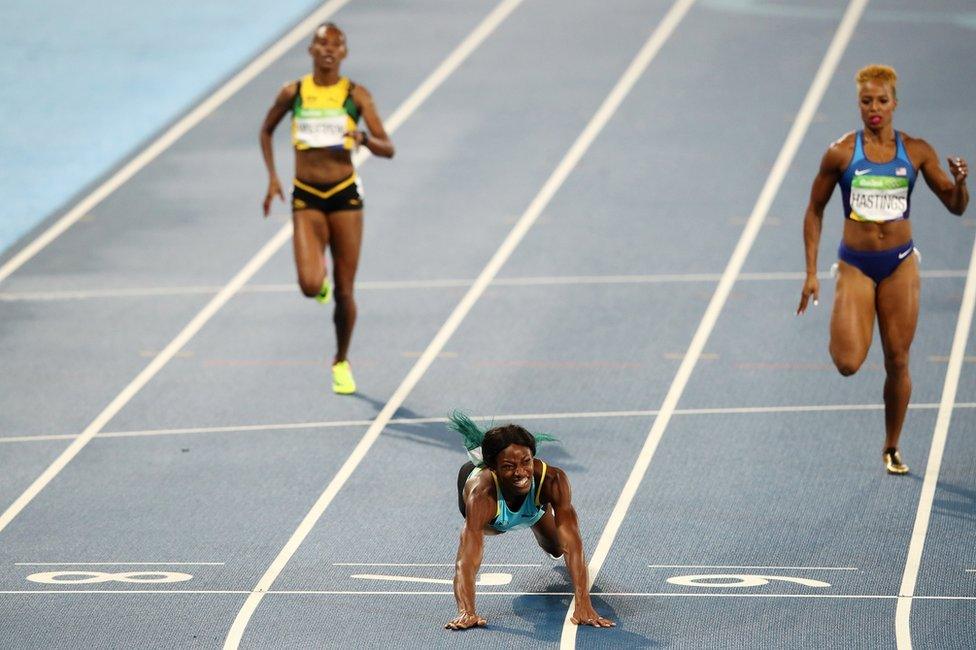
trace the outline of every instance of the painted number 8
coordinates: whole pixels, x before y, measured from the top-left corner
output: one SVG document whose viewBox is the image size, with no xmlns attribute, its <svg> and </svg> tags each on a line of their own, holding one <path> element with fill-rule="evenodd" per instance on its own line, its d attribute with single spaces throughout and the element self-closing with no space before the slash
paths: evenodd
<svg viewBox="0 0 976 650">
<path fill-rule="evenodd" d="M 51 572 L 37 573 L 27 576 L 27 580 L 34 582 L 46 584 L 88 584 L 108 582 L 139 583 L 172 583 L 190 580 L 193 576 L 185 573 L 173 572 L 130 572 L 116 573 L 77 571 L 57 571 Z"/>
</svg>

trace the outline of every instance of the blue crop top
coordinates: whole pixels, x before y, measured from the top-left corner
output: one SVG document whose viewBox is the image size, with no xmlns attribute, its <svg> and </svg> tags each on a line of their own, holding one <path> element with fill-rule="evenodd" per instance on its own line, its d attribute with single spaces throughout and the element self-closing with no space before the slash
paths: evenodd
<svg viewBox="0 0 976 650">
<path fill-rule="evenodd" d="M 861 222 L 885 222 L 910 218 L 910 198 L 916 177 L 916 171 L 908 155 L 899 132 L 895 131 L 896 153 L 893 159 L 885 163 L 877 163 L 867 158 L 863 146 L 863 130 L 856 133 L 855 148 L 851 161 L 838 182 L 842 189 L 845 218 Z"/>
</svg>

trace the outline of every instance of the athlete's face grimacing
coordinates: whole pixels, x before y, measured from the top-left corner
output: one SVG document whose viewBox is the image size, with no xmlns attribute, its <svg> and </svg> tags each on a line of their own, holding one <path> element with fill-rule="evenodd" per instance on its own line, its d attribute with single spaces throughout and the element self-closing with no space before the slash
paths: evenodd
<svg viewBox="0 0 976 650">
<path fill-rule="evenodd" d="M 495 471 L 500 482 L 507 493 L 522 494 L 527 494 L 531 488 L 534 469 L 533 456 L 529 448 L 521 445 L 511 444 L 500 452 L 497 457 Z"/>
<path fill-rule="evenodd" d="M 890 85 L 876 81 L 867 81 L 859 85 L 858 99 L 862 120 L 866 128 L 877 130 L 885 127 L 891 124 L 897 104 L 894 92 Z"/>
<path fill-rule="evenodd" d="M 316 67 L 330 70 L 338 67 L 347 54 L 347 48 L 344 32 L 332 26 L 322 26 L 316 32 L 313 40 L 308 50 Z"/>
</svg>

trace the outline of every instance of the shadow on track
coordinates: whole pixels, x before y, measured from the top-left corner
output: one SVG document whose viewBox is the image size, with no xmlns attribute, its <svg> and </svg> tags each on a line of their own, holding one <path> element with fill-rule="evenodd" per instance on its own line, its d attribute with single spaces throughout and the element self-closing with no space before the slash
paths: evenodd
<svg viewBox="0 0 976 650">
<path fill-rule="evenodd" d="M 534 626 L 534 633 L 530 634 L 502 627 L 495 628 L 502 632 L 510 632 L 514 635 L 528 636 L 534 640 L 559 643 L 564 619 L 571 600 L 568 596 L 557 598 L 546 596 L 523 595 L 515 598 L 513 602 L 514 613 Z M 621 616 L 610 604 L 598 597 L 593 597 L 593 603 L 597 611 L 618 623 L 616 628 L 604 630 L 597 630 L 583 627 L 580 631 L 589 630 L 596 634 L 606 634 L 608 647 L 621 648 L 637 648 L 660 647 L 659 643 L 644 636 L 623 629 Z M 551 591 L 566 591 L 568 583 L 552 586 Z"/>
</svg>

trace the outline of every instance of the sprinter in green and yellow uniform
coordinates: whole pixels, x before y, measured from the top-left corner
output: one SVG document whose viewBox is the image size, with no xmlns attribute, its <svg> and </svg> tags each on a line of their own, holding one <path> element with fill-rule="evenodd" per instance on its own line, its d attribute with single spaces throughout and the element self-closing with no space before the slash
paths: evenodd
<svg viewBox="0 0 976 650">
<path fill-rule="evenodd" d="M 340 67 L 348 52 L 344 33 L 332 22 L 317 27 L 309 51 L 313 61 L 313 73 L 284 85 L 267 114 L 260 131 L 260 143 L 270 178 L 262 209 L 266 218 L 275 195 L 284 200 L 282 185 L 276 173 L 273 155 L 272 138 L 274 130 L 287 113 L 292 112 L 292 140 L 295 150 L 295 178 L 293 182 L 292 207 L 294 230 L 294 250 L 299 285 L 304 295 L 326 304 L 335 293 L 334 318 L 338 348 L 332 364 L 333 391 L 340 394 L 354 394 L 356 387 L 347 356 L 357 312 L 353 291 L 363 232 L 363 190 L 352 161 L 352 150 L 364 145 L 375 156 L 393 158 L 394 149 L 367 89 L 340 75 Z M 325 251 L 327 246 L 331 249 L 334 271 L 334 291 L 327 274 Z M 357 127 L 361 118 L 367 130 Z"/>
</svg>

